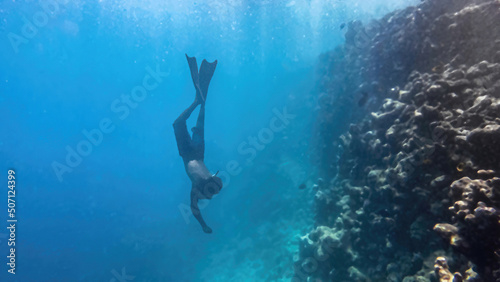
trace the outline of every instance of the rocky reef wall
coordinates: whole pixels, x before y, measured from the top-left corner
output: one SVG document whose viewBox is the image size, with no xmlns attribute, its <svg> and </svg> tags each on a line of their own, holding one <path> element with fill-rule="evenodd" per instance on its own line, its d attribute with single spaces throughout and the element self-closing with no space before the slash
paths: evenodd
<svg viewBox="0 0 500 282">
<path fill-rule="evenodd" d="M 345 45 L 322 57 L 319 105 L 318 148 L 321 170 L 327 181 L 315 185 L 316 228 L 299 240 L 299 257 L 295 261 L 295 281 L 403 281 L 500 281 L 500 27 L 500 1 L 464 1 L 434 0 L 390 14 L 365 26 L 358 22 L 349 23 Z M 361 103 L 364 96 L 369 100 Z"/>
</svg>

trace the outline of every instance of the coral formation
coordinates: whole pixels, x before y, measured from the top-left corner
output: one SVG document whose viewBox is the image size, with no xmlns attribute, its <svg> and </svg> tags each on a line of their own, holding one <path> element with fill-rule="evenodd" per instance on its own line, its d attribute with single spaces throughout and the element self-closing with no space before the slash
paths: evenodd
<svg viewBox="0 0 500 282">
<path fill-rule="evenodd" d="M 300 239 L 300 254 L 295 263 L 295 280 L 319 279 L 326 281 L 458 281 L 500 281 L 499 199 L 500 143 L 500 52 L 500 39 L 500 30 L 491 24 L 500 20 L 500 1 L 426 1 L 418 6 L 392 13 L 366 27 L 358 22 L 350 23 L 345 46 L 325 55 L 324 77 L 320 85 L 324 91 L 319 113 L 319 136 L 321 163 L 324 175 L 338 175 L 317 191 L 315 201 L 317 207 L 316 228 Z M 345 92 L 355 94 L 368 90 L 372 98 L 365 108 L 373 113 L 360 111 L 344 118 L 353 123 L 348 127 L 339 127 L 335 119 L 346 113 L 345 107 L 358 108 L 355 99 L 345 100 Z M 437 251 L 453 260 L 453 268 L 460 271 L 452 275 L 444 258 L 439 258 L 434 267 Z M 340 147 L 330 146 L 338 139 Z M 453 252 L 444 252 L 451 244 Z"/>
<path fill-rule="evenodd" d="M 500 281 L 500 236 L 500 214 L 498 209 L 500 208 L 500 178 L 496 177 L 486 180 L 477 179 L 472 181 L 469 177 L 464 177 L 452 183 L 449 194 L 453 202 L 449 209 L 454 213 L 453 219 L 454 225 L 448 224 L 437 224 L 434 229 L 450 243 L 458 252 L 462 253 L 473 262 L 479 275 L 486 281 Z M 442 226 L 448 226 L 447 231 L 443 230 Z"/>
<path fill-rule="evenodd" d="M 477 278 L 477 273 L 470 268 L 465 271 L 465 276 L 458 272 L 452 273 L 450 272 L 446 257 L 437 257 L 434 266 L 435 273 L 438 278 L 440 282 L 451 282 L 474 281 L 479 281 L 478 276 Z"/>
<path fill-rule="evenodd" d="M 459 273 L 452 274 L 449 269 L 446 259 L 446 258 L 442 257 L 438 257 L 434 266 L 435 268 L 436 276 L 439 277 L 439 281 L 442 282 L 462 282 L 463 278 L 461 274 Z"/>
</svg>

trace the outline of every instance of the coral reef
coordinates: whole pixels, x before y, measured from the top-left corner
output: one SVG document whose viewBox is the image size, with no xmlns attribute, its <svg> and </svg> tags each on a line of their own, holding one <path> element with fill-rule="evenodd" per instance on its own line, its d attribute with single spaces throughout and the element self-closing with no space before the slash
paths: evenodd
<svg viewBox="0 0 500 282">
<path fill-rule="evenodd" d="M 434 229 L 444 238 L 460 253 L 462 253 L 473 262 L 479 275 L 486 281 L 500 281 L 500 275 L 500 227 L 500 178 L 495 177 L 491 179 L 485 180 L 478 179 L 472 180 L 468 177 L 464 177 L 452 183 L 449 194 L 453 202 L 449 209 L 454 213 L 453 219 L 454 225 L 448 224 L 437 224 Z"/>
<path fill-rule="evenodd" d="M 449 268 L 446 257 L 437 257 L 434 266 L 435 273 L 438 278 L 440 282 L 451 282 L 474 281 L 479 281 L 478 276 L 477 278 L 477 273 L 470 268 L 466 270 L 464 275 L 458 272 L 452 274 Z"/>
<path fill-rule="evenodd" d="M 500 62 L 500 28 L 495 24 L 500 17 L 500 2 L 484 0 L 428 0 L 417 6 L 394 12 L 377 21 L 372 21 L 368 26 L 356 21 L 349 23 L 345 45 L 321 56 L 318 71 L 321 78 L 318 87 L 318 121 L 316 129 L 320 136 L 317 141 L 319 160 L 325 174 L 333 175 L 336 171 L 336 165 L 331 162 L 339 152 L 338 146 L 332 146 L 348 128 L 349 122 L 357 122 L 364 117 L 364 112 L 351 110 L 358 107 L 357 102 L 365 91 L 370 97 L 366 107 L 370 111 L 375 111 L 388 93 L 397 94 L 398 90 L 395 86 L 407 84 L 408 76 L 414 71 L 440 74 L 448 63 L 454 67 L 465 65 L 469 66 L 484 60 L 491 62 Z M 456 80 L 452 87 L 460 87 L 465 81 L 460 77 L 461 73 L 457 72 L 452 74 Z M 339 120 L 347 121 L 339 124 Z"/>
<path fill-rule="evenodd" d="M 439 277 L 439 281 L 442 282 L 461 282 L 463 281 L 463 277 L 460 273 L 456 273 L 452 274 L 449 269 L 446 259 L 446 258 L 442 257 L 438 257 L 436 260 L 435 267 L 436 276 Z"/>
<path fill-rule="evenodd" d="M 305 236 L 301 237 L 300 242 L 300 254 L 306 257 L 296 270 L 296 274 L 303 278 L 307 277 L 308 273 L 318 272 L 320 276 L 333 278 L 335 274 L 334 271 L 336 262 L 345 260 L 352 261 L 355 255 L 350 252 L 349 241 L 346 236 L 346 233 L 342 227 L 340 222 L 336 227 L 332 228 L 324 226 L 317 227 L 317 228 Z"/>
<path fill-rule="evenodd" d="M 300 254 L 295 263 L 295 281 L 318 279 L 325 281 L 500 281 L 499 201 L 500 141 L 500 44 L 500 29 L 491 25 L 500 19 L 500 1 L 426 1 L 418 6 L 395 12 L 365 27 L 359 22 L 350 23 L 345 46 L 325 55 L 322 102 L 319 112 L 320 126 L 318 130 L 323 173 L 330 176 L 316 193 L 316 228 L 300 239 Z M 339 127 L 335 118 L 346 112 L 345 107 L 358 108 L 355 99 L 345 100 L 345 92 L 356 95 L 362 91 L 370 92 L 371 100 L 366 107 L 370 114 L 361 110 L 342 119 L 353 122 L 349 127 Z M 448 257 L 457 273 L 452 275 L 443 256 Z M 325 145 L 334 143 L 338 137 L 340 148 Z"/>
</svg>

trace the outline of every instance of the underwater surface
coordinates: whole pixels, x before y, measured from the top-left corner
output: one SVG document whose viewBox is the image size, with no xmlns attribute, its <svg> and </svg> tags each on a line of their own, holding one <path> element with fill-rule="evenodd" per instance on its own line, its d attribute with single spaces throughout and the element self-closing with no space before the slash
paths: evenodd
<svg viewBox="0 0 500 282">
<path fill-rule="evenodd" d="M 500 3 L 496 0 L 384 0 L 190 1 L 128 0 L 70 1 L 64 0 L 0 1 L 0 179 L 0 281 L 467 281 L 500 281 L 500 27 Z M 196 119 L 205 108 L 204 153 L 197 146 L 201 128 Z M 184 129 L 181 115 L 195 100 L 195 107 Z M 197 67 L 190 69 L 189 57 L 197 57 Z"/>
</svg>

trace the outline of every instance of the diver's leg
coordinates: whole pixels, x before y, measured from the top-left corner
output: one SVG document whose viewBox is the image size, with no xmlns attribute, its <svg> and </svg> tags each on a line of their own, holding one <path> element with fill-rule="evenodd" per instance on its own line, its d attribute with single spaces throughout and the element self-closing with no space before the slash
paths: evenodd
<svg viewBox="0 0 500 282">
<path fill-rule="evenodd" d="M 192 153 L 193 150 L 191 137 L 188 131 L 186 122 L 189 117 L 199 103 L 195 101 L 184 111 L 180 115 L 173 123 L 174 131 L 179 152 L 180 156 L 185 157 L 189 157 Z"/>
<path fill-rule="evenodd" d="M 203 161 L 204 159 L 204 151 L 205 147 L 204 138 L 204 131 L 205 109 L 205 104 L 201 104 L 199 113 L 196 125 L 192 130 L 193 131 L 192 140 L 192 145 L 195 157 Z"/>
<path fill-rule="evenodd" d="M 174 124 L 181 122 L 183 122 L 185 123 L 190 116 L 191 114 L 194 110 L 199 104 L 200 103 L 196 100 L 185 110 L 184 110 L 174 122 Z"/>
<path fill-rule="evenodd" d="M 198 132 L 201 132 L 201 137 L 203 140 L 204 136 L 204 130 L 205 112 L 205 105 L 203 104 L 201 104 L 199 113 L 196 125 Z"/>
</svg>

